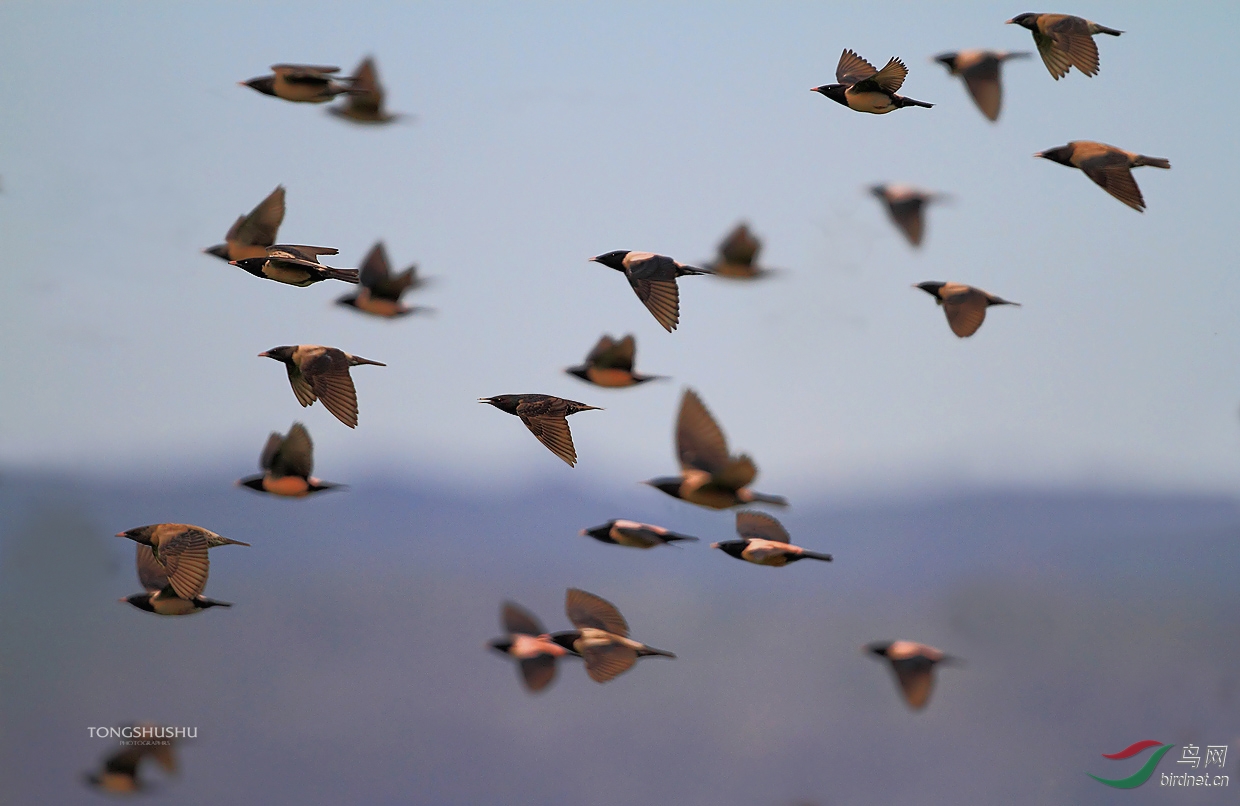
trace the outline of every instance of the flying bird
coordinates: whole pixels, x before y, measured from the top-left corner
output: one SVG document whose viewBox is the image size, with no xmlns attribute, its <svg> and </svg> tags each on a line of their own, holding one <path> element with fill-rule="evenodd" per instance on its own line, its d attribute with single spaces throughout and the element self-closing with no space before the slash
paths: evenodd
<svg viewBox="0 0 1240 806">
<path fill-rule="evenodd" d="M 940 650 L 921 643 L 903 640 L 886 642 L 876 642 L 866 645 L 863 650 L 886 659 L 891 666 L 904 699 L 912 709 L 919 710 L 926 706 L 934 683 L 933 667 L 940 663 L 952 663 L 958 661 Z"/>
<path fill-rule="evenodd" d="M 998 120 L 1002 99 L 1001 64 L 1009 59 L 1030 57 L 1031 53 L 982 50 L 964 50 L 940 54 L 933 59 L 944 65 L 951 75 L 962 78 L 969 93 L 980 111 L 992 122 Z"/>
<path fill-rule="evenodd" d="M 334 255 L 338 253 L 337 248 L 283 244 L 266 247 L 263 256 L 229 261 L 234 265 L 257 277 L 299 287 L 306 287 L 320 281 L 332 279 L 354 284 L 359 282 L 358 269 L 342 269 L 319 264 L 318 257 L 322 255 Z"/>
<path fill-rule="evenodd" d="M 1112 196 L 1139 212 L 1144 212 L 1145 206 L 1142 194 L 1131 173 L 1132 168 L 1146 166 L 1167 169 L 1171 167 L 1169 160 L 1130 152 L 1106 144 L 1090 141 L 1073 141 L 1063 146 L 1036 153 L 1034 157 L 1046 159 L 1070 167 L 1077 168 Z"/>
<path fill-rule="evenodd" d="M 287 435 L 276 432 L 271 433 L 260 457 L 260 468 L 265 472 L 237 481 L 239 485 L 261 492 L 284 497 L 300 498 L 318 492 L 341 487 L 341 485 L 322 481 L 312 476 L 313 464 L 313 443 L 305 426 L 299 422 L 294 422 Z"/>
<path fill-rule="evenodd" d="M 747 224 L 742 222 L 735 227 L 718 246 L 717 259 L 705 266 L 717 276 L 735 279 L 755 279 L 771 274 L 773 270 L 757 265 L 757 258 L 761 248 L 761 242 L 750 230 Z"/>
<path fill-rule="evenodd" d="M 813 552 L 792 544 L 788 533 L 776 519 L 760 512 L 744 511 L 737 513 L 736 526 L 740 539 L 713 543 L 711 549 L 720 549 L 730 556 L 758 565 L 781 567 L 806 558 L 829 562 L 833 560 L 832 555 Z"/>
<path fill-rule="evenodd" d="M 664 376 L 641 375 L 633 371 L 635 355 L 635 338 L 630 333 L 617 342 L 608 335 L 602 336 L 587 356 L 583 364 L 564 371 L 598 387 L 619 388 L 633 386 L 652 380 L 662 379 Z"/>
<path fill-rule="evenodd" d="M 177 616 L 193 614 L 215 606 L 232 607 L 231 603 L 209 599 L 200 594 L 192 598 L 181 598 L 170 584 L 167 568 L 155 558 L 154 551 L 150 546 L 139 544 L 136 548 L 136 562 L 138 578 L 145 591 L 118 600 L 133 606 L 138 609 L 164 616 Z"/>
<path fill-rule="evenodd" d="M 404 116 L 386 111 L 384 107 L 385 92 L 379 80 L 373 58 L 368 56 L 355 69 L 350 87 L 342 104 L 328 107 L 328 111 L 334 115 L 354 122 L 366 124 L 386 124 Z"/>
<path fill-rule="evenodd" d="M 86 774 L 86 781 L 93 787 L 105 792 L 120 794 L 139 792 L 145 788 L 145 784 L 138 774 L 145 758 L 151 758 L 168 773 L 176 773 L 178 768 L 174 748 L 175 739 L 169 739 L 167 744 L 146 744 L 136 743 L 123 747 L 105 758 L 101 771 Z M 155 727 L 144 724 L 131 727 Z"/>
<path fill-rule="evenodd" d="M 536 617 L 515 603 L 505 601 L 501 610 L 501 624 L 507 635 L 489 642 L 490 647 L 515 659 L 524 685 L 532 692 L 537 692 L 547 687 L 555 678 L 557 659 L 568 655 L 569 650 L 552 640 Z"/>
<path fill-rule="evenodd" d="M 662 477 L 643 482 L 673 497 L 706 507 L 720 509 L 751 503 L 763 503 L 785 506 L 788 502 L 782 497 L 753 492 L 749 487 L 757 474 L 757 469 L 749 455 L 730 456 L 723 432 L 695 392 L 690 389 L 685 389 L 677 421 L 676 440 L 682 475 L 675 477 Z"/>
<path fill-rule="evenodd" d="M 623 519 L 614 519 L 602 525 L 580 531 L 580 536 L 589 536 L 604 543 L 643 549 L 685 541 L 698 541 L 699 538 L 674 532 L 659 526 Z"/>
<path fill-rule="evenodd" d="M 838 83 L 819 86 L 811 89 L 855 111 L 876 114 L 885 114 L 895 109 L 911 106 L 931 108 L 932 104 L 898 95 L 896 91 L 900 89 L 908 73 L 908 69 L 900 59 L 892 57 L 881 71 L 849 49 L 844 49 L 837 67 L 836 74 Z"/>
<path fill-rule="evenodd" d="M 359 270 L 361 287 L 357 293 L 339 298 L 336 303 L 382 318 L 394 318 L 429 309 L 421 306 L 410 307 L 401 303 L 400 298 L 406 291 L 423 286 L 427 281 L 423 278 L 418 277 L 416 264 L 412 264 L 400 273 L 393 276 L 384 245 L 381 241 L 375 244 L 365 258 Z"/>
<path fill-rule="evenodd" d="M 870 192 L 884 203 L 891 220 L 900 230 L 912 247 L 921 246 L 924 234 L 925 207 L 932 202 L 946 200 L 946 195 L 933 193 L 909 186 L 880 184 L 870 188 Z"/>
<path fill-rule="evenodd" d="M 631 668 L 639 657 L 650 656 L 676 657 L 673 653 L 653 648 L 629 638 L 629 629 L 627 623 L 616 607 L 604 599 L 582 590 L 569 588 L 566 597 L 566 614 L 577 630 L 557 633 L 550 636 L 555 643 L 584 659 L 587 673 L 595 682 L 605 683 Z"/>
<path fill-rule="evenodd" d="M 358 425 L 358 407 L 355 388 L 350 373 L 350 367 L 361 365 L 387 366 L 386 364 L 346 353 L 336 348 L 317 345 L 293 345 L 273 348 L 257 355 L 285 363 L 291 388 L 300 404 L 306 408 L 321 399 L 325 408 L 340 421 L 352 429 Z"/>
<path fill-rule="evenodd" d="M 676 279 L 681 276 L 711 274 L 709 270 L 685 265 L 667 256 L 644 252 L 617 250 L 590 258 L 590 260 L 624 273 L 635 293 L 663 328 L 670 333 L 677 328 L 679 321 L 679 294 Z"/>
<path fill-rule="evenodd" d="M 285 214 L 285 188 L 280 184 L 248 214 L 240 216 L 228 231 L 224 243 L 203 250 L 228 262 L 250 258 L 266 257 L 268 247 L 273 246 Z"/>
<path fill-rule="evenodd" d="M 985 318 L 987 307 L 994 305 L 1014 305 L 1019 307 L 1020 303 L 1009 301 L 974 287 L 958 283 L 949 283 L 928 281 L 913 285 L 936 298 L 936 304 L 943 307 L 949 326 L 954 334 L 961 338 L 972 336 L 981 326 Z"/>
<path fill-rule="evenodd" d="M 294 102 L 321 103 L 330 101 L 339 95 L 353 91 L 353 77 L 341 77 L 333 75 L 340 71 L 340 67 L 285 64 L 278 64 L 271 67 L 272 75 L 258 77 L 239 83 L 267 95 Z"/>
<path fill-rule="evenodd" d="M 1039 52 L 1048 70 L 1055 80 L 1065 77 L 1073 65 L 1086 76 L 1092 77 L 1099 72 L 1099 55 L 1093 36 L 1100 33 L 1119 37 L 1122 31 L 1106 27 L 1080 17 L 1065 14 L 1023 13 L 1007 21 L 1006 24 L 1015 24 L 1030 30 Z"/>
<path fill-rule="evenodd" d="M 566 417 L 579 412 L 603 409 L 574 401 L 543 394 L 509 394 L 479 399 L 479 403 L 487 403 L 507 413 L 517 416 L 545 447 L 571 466 L 575 467 L 577 457 Z"/>
<path fill-rule="evenodd" d="M 160 523 L 126 530 L 116 535 L 150 548 L 157 570 L 167 577 L 167 587 L 171 588 L 176 597 L 186 600 L 193 600 L 202 594 L 209 574 L 208 549 L 224 545 L 248 546 L 250 544 L 224 537 L 204 528 L 188 524 L 170 523 Z"/>
</svg>

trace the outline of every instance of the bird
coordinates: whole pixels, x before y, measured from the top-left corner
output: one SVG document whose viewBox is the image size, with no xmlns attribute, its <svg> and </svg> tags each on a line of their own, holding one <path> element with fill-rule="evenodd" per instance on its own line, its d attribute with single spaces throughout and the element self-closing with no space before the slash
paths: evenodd
<svg viewBox="0 0 1240 806">
<path fill-rule="evenodd" d="M 299 287 L 306 287 L 320 281 L 332 279 L 354 284 L 360 282 L 358 269 L 343 269 L 323 265 L 318 262 L 318 256 L 339 254 L 337 248 L 282 244 L 266 247 L 262 256 L 231 260 L 230 264 L 236 266 L 257 277 Z"/>
<path fill-rule="evenodd" d="M 164 616 L 177 616 L 193 614 L 212 607 L 231 607 L 232 603 L 209 599 L 200 594 L 192 598 L 181 598 L 170 585 L 167 569 L 155 558 L 153 550 L 150 546 L 139 544 L 136 548 L 136 563 L 139 580 L 145 592 L 125 597 L 119 600 L 141 610 Z"/>
<path fill-rule="evenodd" d="M 647 252 L 617 250 L 590 258 L 590 262 L 595 262 L 624 273 L 635 293 L 663 328 L 669 332 L 676 330 L 679 322 L 679 294 L 676 279 L 682 276 L 712 274 L 709 270 L 685 265 L 670 257 Z"/>
<path fill-rule="evenodd" d="M 375 244 L 365 257 L 359 270 L 360 289 L 356 294 L 343 296 L 336 303 L 365 313 L 384 318 L 394 318 L 429 309 L 420 306 L 410 307 L 401 303 L 400 299 L 404 292 L 424 285 L 428 281 L 418 277 L 416 264 L 412 264 L 399 274 L 393 276 L 384 245 L 382 241 Z"/>
<path fill-rule="evenodd" d="M 86 774 L 86 781 L 92 786 L 104 792 L 120 794 L 137 792 L 145 789 L 145 784 L 138 774 L 144 759 L 151 757 L 168 773 L 177 773 L 177 761 L 172 738 L 161 744 L 144 744 L 135 742 L 107 756 L 100 771 Z M 155 727 L 144 724 L 132 727 Z"/>
<path fill-rule="evenodd" d="M 340 67 L 287 64 L 271 65 L 272 75 L 256 77 L 240 83 L 261 93 L 294 102 L 321 103 L 330 101 L 339 95 L 353 92 L 353 77 L 342 77 L 333 75 L 340 71 Z"/>
<path fill-rule="evenodd" d="M 277 432 L 271 433 L 260 457 L 260 467 L 264 473 L 238 480 L 237 484 L 261 492 L 284 497 L 301 498 L 314 493 L 339 488 L 343 485 L 322 481 L 312 476 L 313 464 L 313 444 L 307 429 L 301 422 L 294 422 L 286 436 Z"/>
<path fill-rule="evenodd" d="M 609 335 L 603 335 L 592 349 L 581 365 L 566 369 L 565 372 L 591 384 L 609 388 L 620 388 L 634 386 L 648 381 L 663 379 L 664 376 L 641 375 L 633 371 L 635 355 L 635 338 L 630 333 L 617 342 Z"/>
<path fill-rule="evenodd" d="M 885 659 L 890 663 L 903 697 L 909 706 L 915 710 L 921 710 L 926 706 L 934 683 L 933 667 L 941 663 L 954 663 L 958 660 L 931 646 L 907 640 L 872 642 L 862 649 Z"/>
<path fill-rule="evenodd" d="M 972 286 L 957 283 L 926 281 L 913 286 L 935 297 L 937 304 L 943 307 L 949 326 L 954 334 L 961 338 L 972 336 L 981 326 L 985 318 L 987 307 L 994 305 L 1012 305 L 1020 307 L 1020 303 L 1009 301 Z"/>
<path fill-rule="evenodd" d="M 757 265 L 757 257 L 761 249 L 761 241 L 753 235 L 746 223 L 741 222 L 731 231 L 718 246 L 717 259 L 705 266 L 717 276 L 733 279 L 756 279 L 771 274 L 773 270 Z"/>
<path fill-rule="evenodd" d="M 1070 167 L 1077 168 L 1112 196 L 1139 212 L 1144 212 L 1145 206 L 1142 194 L 1131 173 L 1132 168 L 1146 166 L 1167 169 L 1171 167 L 1169 160 L 1130 152 L 1106 144 L 1090 141 L 1072 141 L 1065 145 L 1036 153 L 1033 157 L 1046 159 Z"/>
<path fill-rule="evenodd" d="M 697 542 L 699 538 L 674 532 L 659 526 L 623 519 L 613 519 L 602 525 L 580 531 L 580 536 L 588 536 L 605 543 L 643 549 L 684 541 Z"/>
<path fill-rule="evenodd" d="M 992 123 L 998 119 L 1002 100 L 1001 65 L 1005 60 L 1030 57 L 1030 52 L 1016 52 L 981 50 L 975 49 L 940 54 L 933 59 L 944 65 L 952 76 L 960 76 L 977 107 Z"/>
<path fill-rule="evenodd" d="M 321 398 L 325 408 L 340 421 L 352 429 L 358 425 L 358 408 L 355 388 L 350 373 L 350 367 L 364 365 L 387 366 L 383 363 L 352 355 L 337 348 L 318 345 L 288 345 L 273 348 L 257 355 L 285 363 L 292 389 L 299 403 L 306 408 Z"/>
<path fill-rule="evenodd" d="M 203 251 L 227 261 L 265 257 L 267 248 L 273 245 L 285 214 L 285 188 L 281 184 L 246 215 L 240 216 L 225 235 L 225 243 L 210 247 Z"/>
<path fill-rule="evenodd" d="M 754 492 L 748 486 L 757 475 L 757 469 L 749 455 L 730 456 L 724 434 L 699 397 L 692 389 L 685 389 L 676 426 L 676 440 L 681 476 L 661 477 L 643 482 L 673 497 L 706 507 L 720 509 L 751 503 L 765 503 L 780 506 L 788 505 L 783 497 Z"/>
<path fill-rule="evenodd" d="M 152 559 L 167 578 L 167 585 L 180 599 L 193 600 L 203 593 L 209 572 L 208 549 L 224 545 L 250 546 L 250 544 L 224 537 L 204 528 L 189 524 L 171 523 L 160 523 L 130 529 L 116 534 L 152 549 Z"/>
<path fill-rule="evenodd" d="M 672 652 L 653 648 L 629 638 L 629 628 L 624 618 L 614 605 L 598 596 L 576 588 L 569 588 L 566 597 L 566 614 L 577 630 L 555 633 L 550 636 L 553 642 L 584 659 L 588 676 L 597 683 L 605 683 L 631 668 L 639 657 L 652 656 L 676 657 Z"/>
<path fill-rule="evenodd" d="M 712 543 L 711 549 L 720 549 L 729 556 L 758 565 L 781 567 L 806 558 L 829 562 L 833 560 L 832 555 L 813 552 L 792 544 L 788 533 L 776 519 L 763 513 L 752 511 L 737 512 L 736 528 L 741 539 Z"/>
<path fill-rule="evenodd" d="M 572 467 L 576 464 L 577 458 L 570 430 L 566 418 L 578 412 L 603 409 L 574 401 L 543 394 L 507 394 L 478 399 L 478 403 L 487 403 L 507 413 L 517 416 L 545 447 Z"/>
<path fill-rule="evenodd" d="M 885 114 L 895 109 L 911 106 L 931 108 L 933 104 L 897 95 L 896 91 L 901 88 L 909 71 L 900 59 L 892 57 L 880 72 L 876 68 L 849 48 L 842 52 L 836 71 L 837 83 L 818 86 L 811 89 L 855 111 L 876 114 Z"/>
<path fill-rule="evenodd" d="M 555 678 L 558 658 L 570 655 L 569 650 L 552 640 L 537 618 L 514 602 L 505 602 L 501 609 L 501 624 L 507 635 L 489 642 L 490 647 L 517 660 L 522 681 L 529 691 L 538 692 L 547 687 Z"/>
<path fill-rule="evenodd" d="M 1023 13 L 1005 22 L 1015 24 L 1031 31 L 1039 53 L 1052 77 L 1057 80 L 1065 76 L 1073 65 L 1086 76 L 1092 77 L 1099 72 L 1099 55 L 1093 36 L 1100 33 L 1118 37 L 1124 32 L 1110 28 L 1076 16 L 1062 14 Z"/>
<path fill-rule="evenodd" d="M 934 193 L 905 185 L 891 185 L 881 184 L 870 187 L 870 192 L 885 204 L 891 221 L 898 227 L 910 245 L 916 248 L 921 245 L 924 234 L 925 208 L 929 203 L 946 199 L 946 195 Z"/>
<path fill-rule="evenodd" d="M 379 81 L 373 57 L 366 56 L 354 71 L 351 86 L 341 104 L 328 107 L 328 111 L 334 115 L 357 123 L 370 124 L 384 124 L 400 119 L 403 115 L 389 112 L 384 109 L 384 89 Z"/>
</svg>

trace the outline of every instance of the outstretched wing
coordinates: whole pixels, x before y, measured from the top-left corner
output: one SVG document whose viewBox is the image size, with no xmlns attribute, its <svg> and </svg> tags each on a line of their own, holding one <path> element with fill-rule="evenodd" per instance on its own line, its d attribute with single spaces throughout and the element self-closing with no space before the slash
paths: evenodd
<svg viewBox="0 0 1240 806">
<path fill-rule="evenodd" d="M 504 602 L 501 611 L 501 623 L 504 630 L 511 634 L 522 634 L 536 636 L 544 634 L 545 630 L 539 620 L 531 613 L 513 602 Z"/>
<path fill-rule="evenodd" d="M 695 392 L 690 389 L 685 389 L 676 427 L 677 450 L 682 470 L 696 469 L 714 474 L 723 470 L 729 465 L 729 456 L 725 437 L 718 425 Z"/>
<path fill-rule="evenodd" d="M 874 66 L 850 49 L 845 49 L 842 53 L 836 71 L 836 76 L 838 83 L 846 85 L 852 85 L 875 76 L 878 71 Z"/>
<path fill-rule="evenodd" d="M 628 637 L 629 629 L 627 623 L 615 606 L 598 596 L 576 588 L 569 588 L 566 595 L 566 613 L 571 623 L 579 629 L 590 628 L 598 629 L 624 637 Z"/>
<path fill-rule="evenodd" d="M 787 544 L 791 543 L 790 536 L 781 524 L 774 518 L 762 513 L 754 511 L 742 511 L 737 513 L 736 522 L 736 530 L 741 537 L 749 539 L 760 539 Z"/>
</svg>

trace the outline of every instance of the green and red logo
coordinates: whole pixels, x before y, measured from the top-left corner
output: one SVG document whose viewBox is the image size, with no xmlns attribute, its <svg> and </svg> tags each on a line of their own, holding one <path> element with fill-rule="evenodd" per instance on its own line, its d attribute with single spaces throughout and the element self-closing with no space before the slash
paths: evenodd
<svg viewBox="0 0 1240 806">
<path fill-rule="evenodd" d="M 1135 743 L 1114 754 L 1103 754 L 1104 758 L 1115 760 L 1123 760 L 1135 756 L 1152 747 L 1158 748 L 1138 771 L 1129 777 L 1118 779 L 1107 779 L 1087 773 L 1093 779 L 1113 788 L 1128 789 L 1137 787 L 1145 783 L 1152 775 L 1161 759 L 1174 745 L 1151 740 L 1144 740 Z"/>
</svg>

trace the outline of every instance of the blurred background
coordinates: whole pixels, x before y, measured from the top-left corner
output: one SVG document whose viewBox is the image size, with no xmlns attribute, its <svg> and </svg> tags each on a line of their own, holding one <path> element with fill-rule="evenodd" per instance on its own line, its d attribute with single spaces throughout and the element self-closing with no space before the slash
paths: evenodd
<svg viewBox="0 0 1240 806">
<path fill-rule="evenodd" d="M 85 728 L 143 719 L 200 726 L 178 779 L 159 778 L 153 802 L 669 803 L 1070 802 L 1228 802 L 1215 792 L 1111 791 L 1084 776 L 1123 777 L 1102 757 L 1138 740 L 1240 746 L 1237 610 L 1240 377 L 1235 371 L 1240 285 L 1229 240 L 1236 110 L 1168 64 L 1192 58 L 1222 77 L 1237 67 L 1234 8 L 1098 2 L 1065 9 L 1126 32 L 1099 40 L 1102 73 L 1053 81 L 1037 58 L 1005 64 L 1003 116 L 991 125 L 932 55 L 970 47 L 1033 51 L 1030 33 L 1002 22 L 1025 9 L 992 3 L 834 5 L 299 4 L 0 4 L 0 238 L 0 330 L 10 354 L 0 387 L 0 781 L 5 802 L 92 802 L 80 779 L 109 749 Z M 627 516 L 719 541 L 732 534 L 733 514 L 699 510 L 633 483 L 676 470 L 671 431 L 682 387 L 697 388 L 738 450 L 758 460 L 758 488 L 793 500 L 780 517 L 802 545 L 836 554 L 834 565 L 766 571 L 705 550 L 628 551 L 576 537 L 577 530 Z M 288 189 L 281 241 L 336 246 L 346 267 L 382 238 L 397 269 L 413 261 L 436 282 L 407 300 L 438 312 L 386 323 L 334 305 L 343 283 L 300 289 L 258 280 L 202 252 L 279 183 Z M 561 630 L 567 586 L 583 587 L 616 603 L 640 640 L 672 650 L 600 688 L 567 663 L 553 689 L 528 697 L 503 659 L 483 650 L 509 597 Z M 237 604 L 189 619 L 157 619 L 112 601 L 137 590 L 132 547 L 114 532 L 158 520 L 192 522 L 255 545 L 216 551 L 207 595 Z M 665 334 L 617 274 L 586 260 L 609 249 L 650 250 L 701 263 L 740 219 L 765 240 L 761 261 L 782 271 L 756 284 L 683 279 L 680 331 Z M 413 118 L 368 129 L 236 86 L 278 62 L 353 65 L 374 55 L 391 109 Z M 297 406 L 281 368 L 256 353 L 295 342 L 328 344 L 389 364 L 356 371 L 361 427 Z M 266 435 L 302 419 L 316 441 L 316 474 L 351 489 L 302 502 L 269 500 L 230 485 L 252 471 Z M 1148 213 L 1131 211 L 1079 174 L 1029 155 L 1079 138 L 1171 159 L 1172 171 L 1138 170 Z M 936 107 L 858 116 L 806 89 L 830 81 L 845 46 L 877 64 L 900 55 L 911 70 L 902 92 Z M 581 464 L 571 471 L 512 419 L 473 400 L 510 391 L 552 393 L 607 408 L 571 420 Z M 942 671 L 928 711 L 909 714 L 863 642 L 919 639 L 967 659 Z M 564 375 L 603 333 L 637 335 L 637 369 L 674 379 L 611 392 Z M 924 280 L 966 281 L 1024 305 L 992 311 L 977 337 L 956 340 L 931 300 L 909 285 Z M 911 250 L 865 187 L 903 181 L 955 197 L 929 209 L 925 247 Z"/>
</svg>

